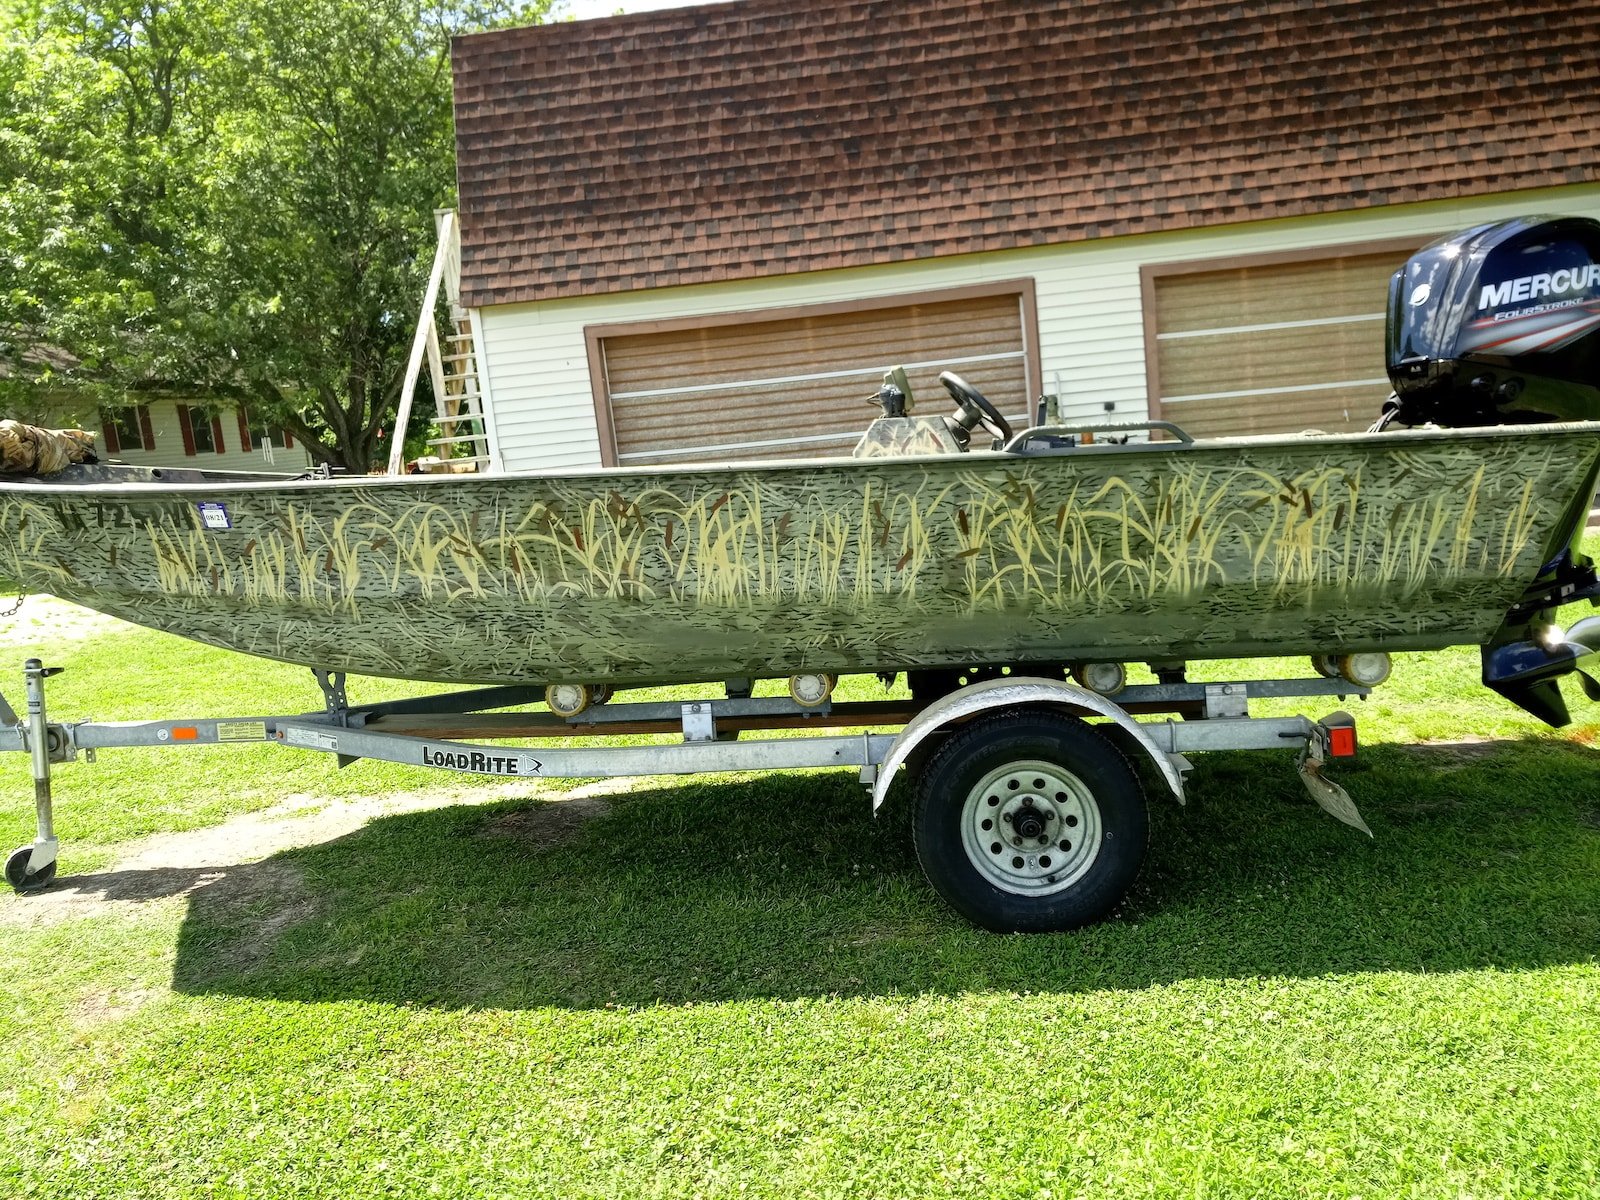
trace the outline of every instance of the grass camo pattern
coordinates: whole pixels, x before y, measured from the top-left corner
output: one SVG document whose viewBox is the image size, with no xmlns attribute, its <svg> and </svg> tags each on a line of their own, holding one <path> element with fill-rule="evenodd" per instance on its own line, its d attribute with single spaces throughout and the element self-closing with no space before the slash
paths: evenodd
<svg viewBox="0 0 1600 1200">
<path fill-rule="evenodd" d="M 1031 457 L 975 455 L 681 470 L 258 484 L 233 482 L 108 487 L 0 484 L 0 568 L 22 583 L 148 626 L 272 659 L 352 672 L 454 682 L 655 682 L 973 664 L 1186 658 L 1359 649 L 1415 649 L 1482 641 L 1567 538 L 1600 456 L 1600 427 L 1540 428 L 1250 440 L 1128 452 L 1078 451 Z M 202 506 L 226 513 L 227 528 L 208 528 Z"/>
</svg>

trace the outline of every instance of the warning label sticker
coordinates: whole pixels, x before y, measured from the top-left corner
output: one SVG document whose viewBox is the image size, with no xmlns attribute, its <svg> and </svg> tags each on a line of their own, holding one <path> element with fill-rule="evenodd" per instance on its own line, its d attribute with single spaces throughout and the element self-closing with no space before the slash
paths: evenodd
<svg viewBox="0 0 1600 1200">
<path fill-rule="evenodd" d="M 265 721 L 240 721 L 238 722 L 219 722 L 217 726 L 217 737 L 219 742 L 257 741 L 266 739 L 267 734 Z"/>
<path fill-rule="evenodd" d="M 292 727 L 283 732 L 285 739 L 289 744 L 302 747 L 337 752 L 339 743 L 336 735 L 309 729 Z"/>
</svg>

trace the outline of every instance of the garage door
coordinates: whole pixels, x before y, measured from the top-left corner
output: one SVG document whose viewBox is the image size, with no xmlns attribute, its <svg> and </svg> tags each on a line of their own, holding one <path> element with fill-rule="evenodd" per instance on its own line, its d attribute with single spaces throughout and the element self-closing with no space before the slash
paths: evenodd
<svg viewBox="0 0 1600 1200">
<path fill-rule="evenodd" d="M 604 334 L 599 338 L 605 396 L 618 461 L 624 465 L 846 455 L 876 412 L 869 402 L 889 365 L 907 366 L 919 414 L 954 411 L 937 374 L 952 369 L 985 394 L 1017 425 L 1029 407 L 1028 337 L 1024 331 L 1024 291 L 928 300 L 853 311 L 815 311 L 773 320 L 749 320 L 651 332 Z"/>
<path fill-rule="evenodd" d="M 1333 259 L 1153 276 L 1160 416 L 1199 436 L 1290 433 L 1311 429 L 1339 432 L 1364 430 L 1377 416 L 1390 387 L 1384 371 L 1384 314 L 1389 276 L 1409 258 L 1412 248 Z"/>
</svg>

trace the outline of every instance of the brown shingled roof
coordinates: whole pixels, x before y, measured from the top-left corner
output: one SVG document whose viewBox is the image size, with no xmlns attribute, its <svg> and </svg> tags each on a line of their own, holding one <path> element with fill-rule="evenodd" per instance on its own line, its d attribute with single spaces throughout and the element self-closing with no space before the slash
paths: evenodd
<svg viewBox="0 0 1600 1200">
<path fill-rule="evenodd" d="M 1421 0 L 1348 3 L 1084 0 L 1075 3 L 939 0 L 748 0 L 461 37 L 453 47 L 465 304 L 473 306 L 789 273 L 1592 181 L 1600 142 L 1600 4 L 1557 0 Z"/>
</svg>

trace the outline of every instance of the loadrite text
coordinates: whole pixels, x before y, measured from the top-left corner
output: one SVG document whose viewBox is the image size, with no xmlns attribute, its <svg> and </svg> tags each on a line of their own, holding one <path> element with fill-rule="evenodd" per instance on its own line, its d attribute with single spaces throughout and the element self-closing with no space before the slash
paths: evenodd
<svg viewBox="0 0 1600 1200">
<path fill-rule="evenodd" d="M 435 749 L 424 745 L 422 753 L 423 764 L 482 774 L 513 775 L 537 774 L 541 765 L 536 761 L 519 755 L 503 755 L 480 751 L 465 752 Z"/>
</svg>

